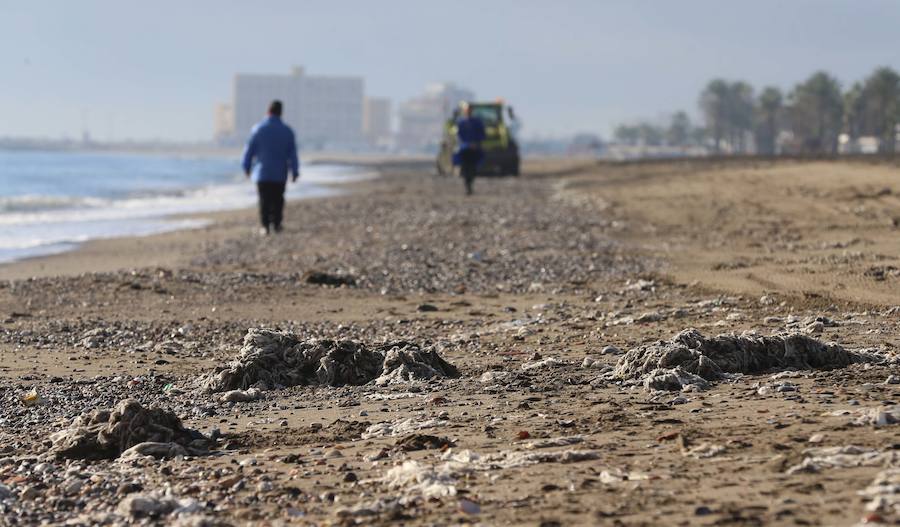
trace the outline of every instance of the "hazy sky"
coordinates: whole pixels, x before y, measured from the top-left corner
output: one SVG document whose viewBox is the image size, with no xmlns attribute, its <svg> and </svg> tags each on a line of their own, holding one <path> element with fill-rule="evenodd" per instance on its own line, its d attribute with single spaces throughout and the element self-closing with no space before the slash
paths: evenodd
<svg viewBox="0 0 900 527">
<path fill-rule="evenodd" d="M 614 124 L 638 118 L 657 118 L 680 108 L 695 114 L 698 91 L 711 77 L 743 78 L 758 87 L 767 84 L 788 87 L 817 69 L 828 69 L 847 85 L 885 64 L 900 70 L 900 1 L 892 0 L 625 0 L 483 1 L 364 0 L 298 1 L 111 0 L 0 0 L 0 136 L 78 136 L 85 125 L 95 137 L 207 140 L 211 135 L 213 103 L 229 99 L 232 75 L 237 72 L 278 73 L 300 64 L 311 74 L 362 75 L 367 93 L 402 100 L 421 92 L 426 83 L 437 80 L 455 80 L 485 98 L 504 97 L 516 106 L 524 121 L 526 135 L 559 135 L 588 130 L 606 135 Z"/>
</svg>

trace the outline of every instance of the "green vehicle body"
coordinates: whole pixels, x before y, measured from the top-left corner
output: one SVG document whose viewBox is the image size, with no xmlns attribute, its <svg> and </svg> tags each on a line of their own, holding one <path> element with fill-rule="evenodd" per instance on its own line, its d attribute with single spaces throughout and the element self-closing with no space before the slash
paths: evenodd
<svg viewBox="0 0 900 527">
<path fill-rule="evenodd" d="M 486 139 L 481 144 L 485 159 L 479 167 L 478 175 L 484 175 L 494 174 L 519 176 L 520 158 L 518 145 L 504 116 L 508 116 L 513 121 L 513 109 L 499 102 L 488 103 L 478 102 L 470 102 L 467 106 L 471 107 L 473 116 L 481 118 L 484 123 Z M 458 144 L 456 123 L 461 115 L 461 109 L 457 109 L 451 118 L 445 122 L 441 144 L 436 163 L 438 174 L 453 174 L 453 165 L 452 158 Z"/>
</svg>

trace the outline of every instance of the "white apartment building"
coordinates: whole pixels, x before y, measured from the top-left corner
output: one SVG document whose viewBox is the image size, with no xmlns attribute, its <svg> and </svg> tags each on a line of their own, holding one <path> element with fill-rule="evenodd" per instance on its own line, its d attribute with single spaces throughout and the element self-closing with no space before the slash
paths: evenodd
<svg viewBox="0 0 900 527">
<path fill-rule="evenodd" d="M 232 106 L 234 114 L 235 135 L 237 142 L 243 142 L 249 134 L 253 126 L 264 118 L 269 104 L 274 99 L 280 99 L 284 105 L 283 120 L 293 128 L 302 147 L 309 149 L 338 148 L 357 148 L 364 144 L 363 131 L 363 117 L 364 83 L 361 77 L 308 76 L 300 67 L 296 67 L 287 75 L 271 75 L 239 74 L 234 77 Z"/>
<path fill-rule="evenodd" d="M 425 93 L 402 104 L 399 109 L 399 128 L 397 136 L 397 147 L 403 150 L 419 152 L 433 150 L 439 146 L 446 120 L 451 116 L 454 109 L 458 107 L 460 102 L 474 100 L 476 95 L 472 91 L 449 82 L 432 84 L 426 87 Z"/>
</svg>

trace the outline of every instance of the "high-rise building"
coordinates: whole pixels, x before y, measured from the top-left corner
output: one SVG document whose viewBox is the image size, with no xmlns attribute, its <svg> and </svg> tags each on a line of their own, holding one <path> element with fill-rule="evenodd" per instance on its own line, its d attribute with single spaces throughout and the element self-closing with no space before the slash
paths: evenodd
<svg viewBox="0 0 900 527">
<path fill-rule="evenodd" d="M 392 137 L 391 110 L 391 103 L 389 99 L 377 97 L 366 97 L 364 102 L 363 121 L 363 132 L 370 146 L 383 147 L 390 146 Z"/>
<path fill-rule="evenodd" d="M 253 126 L 264 118 L 269 104 L 274 99 L 280 99 L 284 105 L 283 118 L 294 130 L 303 147 L 312 149 L 331 148 L 356 148 L 363 145 L 363 115 L 364 83 L 361 77 L 308 76 L 300 67 L 296 67 L 287 75 L 237 74 L 233 86 L 233 109 L 235 134 L 239 142 L 248 136 Z"/>
<path fill-rule="evenodd" d="M 403 150 L 420 152 L 434 150 L 438 147 L 443 133 L 444 124 L 461 102 L 475 100 L 475 93 L 450 82 L 432 84 L 426 87 L 425 93 L 402 104 L 399 109 L 399 128 L 397 136 L 397 147 Z"/>
</svg>

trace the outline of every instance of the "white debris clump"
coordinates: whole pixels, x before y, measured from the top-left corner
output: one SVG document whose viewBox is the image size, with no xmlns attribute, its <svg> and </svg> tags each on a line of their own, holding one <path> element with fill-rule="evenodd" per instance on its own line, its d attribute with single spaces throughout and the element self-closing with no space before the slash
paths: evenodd
<svg viewBox="0 0 900 527">
<path fill-rule="evenodd" d="M 408 417 L 389 422 L 376 423 L 368 427 L 366 431 L 361 435 L 361 439 L 368 439 L 382 437 L 387 437 L 411 433 L 423 429 L 447 426 L 449 421 L 439 418 L 423 419 L 419 417 Z"/>
</svg>

